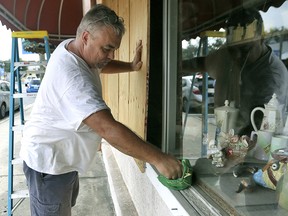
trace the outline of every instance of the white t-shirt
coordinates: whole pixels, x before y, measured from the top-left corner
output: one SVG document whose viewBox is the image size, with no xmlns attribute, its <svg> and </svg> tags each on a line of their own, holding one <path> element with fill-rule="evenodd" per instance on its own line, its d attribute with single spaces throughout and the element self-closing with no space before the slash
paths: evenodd
<svg viewBox="0 0 288 216">
<path fill-rule="evenodd" d="M 39 172 L 51 174 L 61 174 L 73 171 L 85 172 L 89 167 L 96 154 L 97 149 L 102 138 L 86 125 L 81 122 L 91 114 L 104 109 L 109 109 L 102 97 L 102 88 L 99 73 L 97 70 L 90 69 L 84 60 L 69 52 L 65 47 L 73 39 L 69 39 L 61 43 L 52 54 L 46 69 L 45 75 L 43 79 L 33 107 L 29 121 L 25 124 L 21 146 L 20 155 L 29 167 Z"/>
</svg>

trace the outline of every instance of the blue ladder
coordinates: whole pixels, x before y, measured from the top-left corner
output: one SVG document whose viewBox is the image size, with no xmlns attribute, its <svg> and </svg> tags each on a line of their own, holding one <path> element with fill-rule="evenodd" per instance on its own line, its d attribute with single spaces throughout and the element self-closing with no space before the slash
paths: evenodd
<svg viewBox="0 0 288 216">
<path fill-rule="evenodd" d="M 18 163 L 23 161 L 14 157 L 15 153 L 14 144 L 14 131 L 18 130 L 22 130 L 25 122 L 24 115 L 23 98 L 28 97 L 36 97 L 36 94 L 26 93 L 22 93 L 22 87 L 21 80 L 20 67 L 25 66 L 42 66 L 46 67 L 48 61 L 50 57 L 50 49 L 48 39 L 48 31 L 17 31 L 12 33 L 12 50 L 11 54 L 10 77 L 10 97 L 9 120 L 9 142 L 8 165 L 8 199 L 7 212 L 9 216 L 13 214 L 14 210 L 23 202 L 25 198 L 29 197 L 29 193 L 28 190 L 24 190 L 14 191 L 14 184 L 13 180 L 14 176 L 14 165 Z M 34 62 L 19 62 L 18 39 L 22 39 L 44 39 L 45 48 L 46 56 L 46 61 Z M 16 125 L 14 124 L 15 116 L 14 104 L 16 99 L 19 100 L 20 108 L 20 124 Z M 13 202 L 14 199 L 19 199 L 14 205 Z M 18 87 L 18 93 L 15 89 L 17 83 Z"/>
<path fill-rule="evenodd" d="M 202 105 L 202 135 L 201 152 L 201 157 L 206 157 L 207 155 L 208 139 L 208 109 L 208 74 L 209 73 L 205 72 L 203 73 L 202 84 L 202 96 L 203 100 Z M 197 57 L 202 56 L 207 56 L 208 52 L 208 38 L 211 37 L 221 37 L 225 37 L 225 33 L 224 32 L 216 31 L 205 31 L 200 33 L 200 37 L 199 46 L 197 52 Z M 186 109 L 184 125 L 184 129 L 185 128 L 188 114 L 188 109 Z M 190 92 L 191 92 L 193 87 L 196 74 L 196 72 L 193 76 L 193 78 Z M 190 96 L 189 94 L 189 100 L 187 101 L 190 101 Z M 184 131 L 183 129 L 183 133 L 184 135 Z"/>
<path fill-rule="evenodd" d="M 202 124 L 202 136 L 201 155 L 202 157 L 207 156 L 208 138 L 208 73 L 206 72 L 204 73 L 203 74 L 203 84 L 202 99 L 203 97 L 202 110 L 203 117 Z M 208 54 L 208 38 L 211 37 L 217 37 L 221 38 L 225 37 L 225 33 L 224 32 L 216 31 L 205 31 L 200 33 L 200 42 L 198 51 L 197 56 L 207 56 Z"/>
</svg>

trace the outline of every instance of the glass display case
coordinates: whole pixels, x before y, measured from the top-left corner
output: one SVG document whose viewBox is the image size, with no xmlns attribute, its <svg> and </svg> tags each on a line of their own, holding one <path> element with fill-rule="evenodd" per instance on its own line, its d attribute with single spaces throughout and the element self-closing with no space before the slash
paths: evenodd
<svg viewBox="0 0 288 216">
<path fill-rule="evenodd" d="M 190 192 L 186 190 L 181 193 L 195 206 L 200 204 L 193 201 L 196 192 L 203 195 L 213 207 L 204 204 L 201 211 L 209 211 L 221 215 L 288 215 L 288 197 L 287 193 L 288 181 L 287 163 L 288 159 L 288 137 L 286 120 L 287 116 L 288 92 L 288 74 L 287 70 L 288 50 L 288 1 L 234 1 L 182 0 L 180 1 L 164 1 L 164 18 L 163 63 L 164 67 L 163 82 L 163 134 L 162 141 L 164 150 L 181 158 L 189 158 L 194 167 L 194 180 L 193 187 Z"/>
</svg>

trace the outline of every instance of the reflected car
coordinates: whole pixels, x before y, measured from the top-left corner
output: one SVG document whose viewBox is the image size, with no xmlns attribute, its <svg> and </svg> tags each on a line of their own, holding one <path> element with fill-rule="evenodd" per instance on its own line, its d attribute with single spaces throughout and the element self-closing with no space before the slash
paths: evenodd
<svg viewBox="0 0 288 216">
<path fill-rule="evenodd" d="M 9 111 L 10 103 L 10 84 L 9 82 L 0 80 L 0 119 L 3 119 Z M 15 99 L 14 102 L 14 110 L 18 110 L 20 106 L 19 99 Z"/>
<path fill-rule="evenodd" d="M 186 76 L 182 77 L 182 96 L 183 110 L 184 112 L 189 108 L 189 110 L 193 108 L 201 108 L 203 100 L 202 95 L 202 75 L 197 74 L 195 78 L 194 84 L 192 90 L 191 88 L 193 77 L 194 76 Z M 208 106 L 214 106 L 214 86 L 215 82 L 212 78 L 208 77 Z M 190 95 L 190 98 L 189 107 L 188 106 L 189 97 Z M 191 90 L 191 95 L 190 93 Z"/>
<path fill-rule="evenodd" d="M 215 80 L 211 77 L 209 75 L 207 79 L 208 83 L 208 104 L 209 106 L 213 106 L 214 104 L 214 91 L 216 80 Z M 196 74 L 194 85 L 199 88 L 199 90 L 201 93 L 202 95 L 203 83 L 203 78 L 202 74 Z"/>
<path fill-rule="evenodd" d="M 199 89 L 199 88 L 194 85 L 192 89 L 191 88 L 193 76 L 184 76 L 186 77 L 182 77 L 182 103 L 183 111 L 185 112 L 187 109 L 188 108 L 189 110 L 193 108 L 197 108 L 201 107 L 202 103 L 202 95 Z M 191 95 L 190 93 L 191 90 Z M 189 107 L 188 105 L 189 102 Z M 190 97 L 190 101 L 189 99 Z"/>
<path fill-rule="evenodd" d="M 37 93 L 40 87 L 41 82 L 40 79 L 32 79 L 27 85 L 26 83 L 26 88 L 27 86 L 26 91 L 28 93 Z"/>
</svg>

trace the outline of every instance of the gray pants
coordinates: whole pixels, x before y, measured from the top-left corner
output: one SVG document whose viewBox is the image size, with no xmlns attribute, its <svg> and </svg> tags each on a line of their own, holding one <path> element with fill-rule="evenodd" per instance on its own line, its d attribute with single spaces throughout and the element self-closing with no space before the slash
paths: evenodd
<svg viewBox="0 0 288 216">
<path fill-rule="evenodd" d="M 23 170 L 25 174 L 27 180 L 30 196 L 30 208 L 32 216 L 71 216 L 71 207 L 75 205 L 79 190 L 79 181 L 78 172 L 74 171 L 69 173 L 58 175 L 52 175 L 38 172 L 28 167 L 24 161 L 23 166 Z"/>
</svg>

